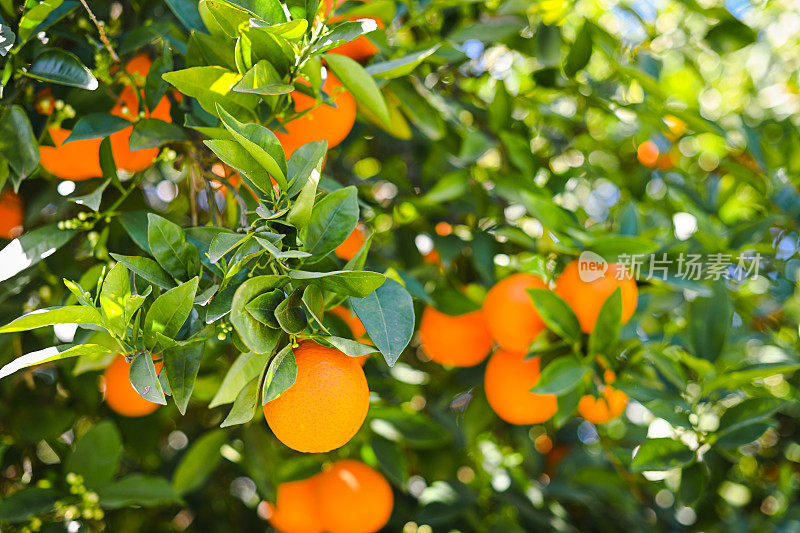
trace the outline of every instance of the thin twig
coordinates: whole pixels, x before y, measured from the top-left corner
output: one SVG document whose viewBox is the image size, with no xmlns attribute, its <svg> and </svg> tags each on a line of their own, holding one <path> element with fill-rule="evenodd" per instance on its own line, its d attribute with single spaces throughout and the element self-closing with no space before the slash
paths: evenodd
<svg viewBox="0 0 800 533">
<path fill-rule="evenodd" d="M 97 28 L 99 33 L 100 38 L 106 48 L 110 54 L 115 63 L 119 63 L 120 59 L 107 37 L 102 25 L 100 23 L 90 8 L 85 0 L 79 0 L 84 7 L 88 13 L 91 19 Z"/>
</svg>

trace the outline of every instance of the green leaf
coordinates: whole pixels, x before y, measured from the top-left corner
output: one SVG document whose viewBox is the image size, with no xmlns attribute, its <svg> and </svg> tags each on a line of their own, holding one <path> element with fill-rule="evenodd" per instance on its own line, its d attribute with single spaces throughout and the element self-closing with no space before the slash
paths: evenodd
<svg viewBox="0 0 800 533">
<path fill-rule="evenodd" d="M 318 54 L 354 40 L 362 35 L 377 30 L 377 23 L 371 19 L 361 19 L 359 20 L 342 22 L 338 24 L 328 33 L 324 35 L 311 47 L 310 52 L 314 54 Z"/>
<path fill-rule="evenodd" d="M 150 252 L 161 266 L 174 277 L 180 279 L 193 276 L 200 272 L 200 262 L 198 249 L 186 243 L 186 237 L 183 230 L 177 225 L 153 213 L 148 213 L 148 222 L 147 235 Z"/>
<path fill-rule="evenodd" d="M 251 353 L 241 353 L 228 370 L 219 389 L 214 397 L 209 404 L 209 408 L 211 408 L 233 402 L 242 388 L 255 377 L 259 376 L 266 365 L 268 360 L 264 355 Z"/>
<path fill-rule="evenodd" d="M 248 313 L 245 307 L 251 300 L 262 293 L 281 287 L 287 279 L 283 276 L 271 275 L 253 277 L 240 285 L 233 297 L 230 319 L 246 346 L 252 351 L 263 354 L 270 353 L 275 349 L 281 332 L 263 324 Z"/>
<path fill-rule="evenodd" d="M 307 319 L 302 304 L 302 289 L 296 289 L 290 296 L 279 303 L 275 309 L 274 315 L 283 331 L 290 334 L 296 334 L 302 332 L 307 325 Z"/>
<path fill-rule="evenodd" d="M 390 124 L 388 108 L 382 94 L 373 79 L 358 62 L 346 56 L 337 54 L 325 54 L 323 58 L 342 83 L 353 95 L 358 103 L 381 119 L 386 125 Z"/>
<path fill-rule="evenodd" d="M 329 194 L 315 205 L 308 223 L 302 234 L 305 250 L 315 256 L 321 257 L 328 254 L 341 244 L 350 235 L 357 225 L 359 214 L 357 195 L 357 190 L 353 185 L 337 190 Z"/>
<path fill-rule="evenodd" d="M 122 453 L 122 438 L 119 431 L 111 420 L 102 420 L 93 426 L 76 441 L 75 446 L 64 467 L 64 472 L 71 472 L 81 475 L 89 488 L 111 481 L 119 466 Z"/>
<path fill-rule="evenodd" d="M 86 195 L 68 198 L 69 201 L 90 208 L 92 211 L 99 212 L 100 205 L 102 200 L 102 196 L 104 191 L 111 181 L 111 179 L 106 179 L 92 192 Z"/>
<path fill-rule="evenodd" d="M 139 474 L 132 474 L 114 482 L 106 484 L 96 490 L 99 496 L 101 506 L 107 509 L 116 509 L 134 506 L 142 506 L 147 507 L 179 502 L 180 498 L 174 488 L 164 478 Z"/>
<path fill-rule="evenodd" d="M 527 289 L 528 294 L 530 295 L 537 310 L 548 328 L 549 329 L 564 339 L 577 343 L 581 341 L 582 335 L 579 323 L 577 318 L 567 303 L 550 290 L 544 289 Z"/>
<path fill-rule="evenodd" d="M 226 442 L 228 437 L 225 431 L 217 429 L 205 433 L 196 440 L 181 459 L 173 474 L 172 485 L 179 494 L 186 494 L 202 487 L 221 459 L 220 449 Z"/>
<path fill-rule="evenodd" d="M 256 29 L 277 35 L 290 40 L 296 40 L 303 36 L 306 32 L 309 26 L 308 21 L 304 19 L 299 19 L 277 24 L 266 24 L 256 19 L 250 19 L 250 26 L 251 30 Z"/>
<path fill-rule="evenodd" d="M 159 119 L 149 118 L 145 118 L 139 120 L 133 127 L 130 137 L 130 150 L 135 151 L 144 149 L 160 147 L 164 144 L 173 142 L 184 141 L 188 139 L 182 128 L 176 125 Z"/>
<path fill-rule="evenodd" d="M 126 302 L 131 296 L 130 277 L 126 267 L 121 263 L 117 263 L 108 273 L 104 279 L 99 299 L 104 326 L 119 338 L 124 338 L 128 322 L 125 315 Z"/>
<path fill-rule="evenodd" d="M 111 253 L 110 256 L 117 261 L 123 264 L 129 269 L 146 280 L 164 289 L 170 289 L 175 287 L 175 283 L 167 272 L 155 261 L 147 257 L 133 256 L 127 256 Z"/>
<path fill-rule="evenodd" d="M 209 259 L 212 263 L 216 263 L 230 251 L 242 244 L 252 236 L 237 233 L 219 232 L 213 239 L 209 247 Z"/>
<path fill-rule="evenodd" d="M 299 192 L 297 198 L 287 216 L 287 222 L 293 225 L 300 230 L 305 229 L 311 219 L 316 197 L 317 188 L 321 174 L 322 165 L 324 161 L 324 155 L 322 160 L 318 162 L 316 167 L 311 171 Z M 293 154 L 293 158 L 299 152 L 310 145 L 305 145 L 299 149 Z M 322 147 L 327 148 L 327 142 L 322 140 Z M 289 192 L 290 198 L 294 191 L 294 187 L 292 187 Z M 294 183 L 300 179 L 299 174 Z"/>
<path fill-rule="evenodd" d="M 18 29 L 19 41 L 18 46 L 21 47 L 28 41 L 38 27 L 50 16 L 53 11 L 61 5 L 63 0 L 44 0 L 25 11 L 20 20 Z"/>
<path fill-rule="evenodd" d="M 285 300 L 285 296 L 282 290 L 278 289 L 263 293 L 253 299 L 245 305 L 245 310 L 254 318 L 263 324 L 276 329 L 280 327 L 278 320 L 274 314 L 281 302 Z"/>
<path fill-rule="evenodd" d="M 259 382 L 260 382 L 259 376 L 248 382 L 241 390 L 234 401 L 231 409 L 226 417 L 220 425 L 220 427 L 227 427 L 244 423 L 249 422 L 255 414 L 258 403 Z"/>
<path fill-rule="evenodd" d="M 64 140 L 64 145 L 72 141 L 106 137 L 129 126 L 130 122 L 124 118 L 106 113 L 91 113 L 81 117 L 76 123 L 68 137 Z"/>
<path fill-rule="evenodd" d="M 151 402 L 163 405 L 167 405 L 165 394 L 150 354 L 145 352 L 135 357 L 130 365 L 129 374 L 129 379 L 132 386 L 141 397 Z"/>
<path fill-rule="evenodd" d="M 165 44 L 162 55 L 154 60 L 147 74 L 145 84 L 145 102 L 149 110 L 155 109 L 166 93 L 168 87 L 162 76 L 164 74 L 173 70 L 173 63 L 170 45 Z"/>
<path fill-rule="evenodd" d="M 165 0 L 168 6 L 183 25 L 189 31 L 195 30 L 200 31 L 204 31 L 205 27 L 198 11 L 198 3 L 193 0 Z"/>
<path fill-rule="evenodd" d="M 724 435 L 738 430 L 747 426 L 761 422 L 770 417 L 780 409 L 785 406 L 787 402 L 779 398 L 769 397 L 747 399 L 731 407 L 724 412 L 720 419 L 719 426 L 717 431 L 719 435 Z"/>
<path fill-rule="evenodd" d="M 155 333 L 158 332 L 170 338 L 174 338 L 188 318 L 192 308 L 199 281 L 199 277 L 194 277 L 189 281 L 167 291 L 157 298 L 150 307 L 145 318 L 144 331 L 150 347 L 155 345 Z"/>
<path fill-rule="evenodd" d="M 574 77 L 577 72 L 586 67 L 591 57 L 592 51 L 592 29 L 591 25 L 587 20 L 578 31 L 576 38 L 568 53 L 564 69 L 565 74 L 570 77 Z"/>
<path fill-rule="evenodd" d="M 213 114 L 217 113 L 217 105 L 221 105 L 228 111 L 239 117 L 252 117 L 252 111 L 259 99 L 259 95 L 235 92 L 231 89 L 243 78 L 240 74 L 219 66 L 201 66 L 170 72 L 165 74 L 161 77 L 184 94 L 197 99 L 201 106 L 208 112 Z"/>
<path fill-rule="evenodd" d="M 375 347 L 350 339 L 334 336 L 323 336 L 324 341 L 328 343 L 335 348 L 341 351 L 351 357 L 361 357 L 379 351 Z"/>
<path fill-rule="evenodd" d="M 284 83 L 282 78 L 273 66 L 266 60 L 260 60 L 251 68 L 247 71 L 239 82 L 233 86 L 233 91 L 268 96 L 287 94 L 294 91 L 294 86 L 289 84 Z"/>
<path fill-rule="evenodd" d="M 22 522 L 34 516 L 44 514 L 50 511 L 56 502 L 61 498 L 61 494 L 55 490 L 36 487 L 27 487 L 3 498 L 0 502 L 0 522 Z"/>
<path fill-rule="evenodd" d="M 210 324 L 216 321 L 230 313 L 232 301 L 236 291 L 240 285 L 230 285 L 223 290 L 218 292 L 211 300 L 206 311 L 206 323 Z"/>
<path fill-rule="evenodd" d="M 351 307 L 363 324 L 371 340 L 383 355 L 388 365 L 393 366 L 411 339 L 414 330 L 415 318 L 413 304 L 411 297 L 403 286 L 392 278 L 387 278 L 385 282 L 371 294 L 364 298 L 350 298 Z"/>
<path fill-rule="evenodd" d="M 42 259 L 50 255 L 56 250 L 65 244 L 78 233 L 77 230 L 58 230 L 56 223 L 27 232 L 20 237 L 13 240 L 0 251 L 0 282 L 7 280 L 31 265 L 38 263 Z"/>
<path fill-rule="evenodd" d="M 695 453 L 680 441 L 667 438 L 656 438 L 645 440 L 640 447 L 632 461 L 631 466 L 631 470 L 635 472 L 650 471 L 663 471 L 686 466 L 695 460 Z"/>
<path fill-rule="evenodd" d="M 151 253 L 148 241 L 148 212 L 144 211 L 129 211 L 119 215 L 118 219 L 123 228 L 136 245 L 149 254 Z"/>
<path fill-rule="evenodd" d="M 285 345 L 272 359 L 268 367 L 264 383 L 262 399 L 262 405 L 277 398 L 292 386 L 295 382 L 297 375 L 297 367 L 295 358 L 292 350 L 291 345 Z"/>
<path fill-rule="evenodd" d="M 250 155 L 262 167 L 270 173 L 282 190 L 288 190 L 288 184 L 286 176 L 287 169 L 285 155 L 281 145 L 274 133 L 265 127 L 254 123 L 243 124 L 237 120 L 221 106 L 217 105 L 217 112 L 224 126 L 234 138 Z"/>
<path fill-rule="evenodd" d="M 287 195 L 290 199 L 307 188 L 309 179 L 315 179 L 309 205 L 313 207 L 313 200 L 316 193 L 316 187 L 325 159 L 327 151 L 327 141 L 323 140 L 309 143 L 297 148 L 287 162 L 288 176 L 293 176 L 290 181 Z M 299 214 L 291 215 L 296 210 L 295 206 L 302 201 L 299 197 L 286 220 L 296 227 L 303 227 L 307 221 L 307 216 L 305 219 L 292 221 L 292 215 L 298 218 Z M 309 216 L 311 207 L 307 209 Z"/>
<path fill-rule="evenodd" d="M 730 297 L 723 281 L 712 283 L 712 295 L 708 297 L 697 297 L 689 305 L 689 337 L 695 354 L 706 359 L 714 361 L 721 355 L 730 329 L 733 312 Z"/>
<path fill-rule="evenodd" d="M 7 25 L 0 23 L 0 57 L 5 57 L 14 45 L 16 38 L 16 36 L 12 29 Z M 2 83 L 0 83 L 0 88 L 2 87 Z"/>
<path fill-rule="evenodd" d="M 5 113 L 0 116 L 0 153 L 6 160 L 10 168 L 22 179 L 34 172 L 39 165 L 39 147 L 26 112 L 20 105 L 14 105 L 9 107 Z M 6 265 L 6 261 L 0 260 L 0 265 Z M 4 268 L 0 266 L 0 273 Z M 0 91 L 3 85 L 0 84 Z"/>
<path fill-rule="evenodd" d="M 44 363 L 57 361 L 63 359 L 85 355 L 103 355 L 110 352 L 109 348 L 100 345 L 92 344 L 66 344 L 47 348 L 26 354 L 20 357 L 0 368 L 0 379 L 12 374 L 24 368 Z"/>
<path fill-rule="evenodd" d="M 612 294 L 606 299 L 601 308 L 595 326 L 590 335 L 588 345 L 589 353 L 593 355 L 604 354 L 618 341 L 621 327 L 622 307 L 621 288 L 617 287 Z"/>
<path fill-rule="evenodd" d="M 438 44 L 431 47 L 405 56 L 400 58 L 382 62 L 373 63 L 366 67 L 366 72 L 373 77 L 377 78 L 390 79 L 407 76 L 413 72 L 415 68 L 439 49 L 441 45 Z"/>
<path fill-rule="evenodd" d="M 29 77 L 39 80 L 94 91 L 98 86 L 98 82 L 89 69 L 81 63 L 79 59 L 73 54 L 64 50 L 56 48 L 48 48 L 37 56 L 33 63 L 25 73 Z"/>
<path fill-rule="evenodd" d="M 267 174 L 254 158 L 238 142 L 230 140 L 207 140 L 203 143 L 210 148 L 225 164 L 236 169 L 239 173 L 247 185 L 265 202 L 272 193 L 272 186 Z"/>
<path fill-rule="evenodd" d="M 549 394 L 564 395 L 579 385 L 582 381 L 585 375 L 589 372 L 589 368 L 581 364 L 575 357 L 567 355 L 558 358 L 550 362 L 544 369 L 537 384 L 530 391 L 537 394 Z"/>
<path fill-rule="evenodd" d="M 70 323 L 100 325 L 101 321 L 100 314 L 96 308 L 79 305 L 67 306 L 37 310 L 16 319 L 4 326 L 0 328 L 0 333 L 6 333 L 24 331 L 47 326 L 63 323 Z"/>
<path fill-rule="evenodd" d="M 311 257 L 310 253 L 298 250 L 288 249 L 290 250 L 283 251 L 266 238 L 256 237 L 256 239 L 263 248 L 274 257 L 279 260 L 294 258 L 300 258 Z"/>
<path fill-rule="evenodd" d="M 365 298 L 381 286 L 387 278 L 383 274 L 369 271 L 348 271 L 314 272 L 296 270 L 289 272 L 289 277 L 300 282 L 301 287 L 306 282 L 325 290 L 329 290 L 336 293 L 359 298 Z"/>
<path fill-rule="evenodd" d="M 187 406 L 193 390 L 196 378 L 203 356 L 204 344 L 196 344 L 191 346 L 170 348 L 163 351 L 163 367 L 165 371 L 172 397 L 181 414 L 185 414 Z"/>
</svg>

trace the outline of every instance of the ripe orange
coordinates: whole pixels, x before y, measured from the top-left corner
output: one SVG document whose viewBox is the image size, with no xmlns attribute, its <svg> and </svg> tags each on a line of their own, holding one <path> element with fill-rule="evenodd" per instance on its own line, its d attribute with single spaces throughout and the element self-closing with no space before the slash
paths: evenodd
<svg viewBox="0 0 800 533">
<path fill-rule="evenodd" d="M 378 53 L 378 48 L 366 35 L 362 35 L 352 41 L 345 43 L 330 50 L 327 52 L 346 56 L 356 61 L 361 62 L 365 61 L 374 55 Z M 343 20 L 358 20 L 364 18 L 371 19 L 375 21 L 379 29 L 383 29 L 385 25 L 381 20 L 374 17 L 358 17 L 354 18 L 336 17 L 331 17 L 328 22 L 333 23 Z"/>
<path fill-rule="evenodd" d="M 264 405 L 264 413 L 268 424 L 279 440 L 294 450 L 313 453 L 326 452 L 340 447 L 346 443 L 357 433 L 364 421 L 369 407 L 369 391 L 364 373 L 358 362 L 336 349 L 325 347 L 311 341 L 303 341 L 294 351 L 297 368 L 296 382 L 280 396 Z"/>
<path fill-rule="evenodd" d="M 9 240 L 17 237 L 22 233 L 24 217 L 24 205 L 21 197 L 10 190 L 6 190 L 0 197 L 0 238 Z"/>
<path fill-rule="evenodd" d="M 662 170 L 667 170 L 673 167 L 675 163 L 673 154 L 668 152 L 662 154 L 655 142 L 651 140 L 647 140 L 638 147 L 637 152 L 637 158 L 641 164 L 649 168 L 658 168 Z"/>
<path fill-rule="evenodd" d="M 334 250 L 334 254 L 341 259 L 348 261 L 354 257 L 366 241 L 366 232 L 363 225 L 359 223 L 356 226 L 349 236 Z"/>
<path fill-rule="evenodd" d="M 540 360 L 538 356 L 525 360 L 525 354 L 498 350 L 491 356 L 487 365 L 484 380 L 485 391 L 488 402 L 497 415 L 508 423 L 519 425 L 524 425 L 541 423 L 549 419 L 556 413 L 558 408 L 556 396 L 552 394 L 535 394 L 529 391 L 540 379 Z"/>
<path fill-rule="evenodd" d="M 277 489 L 276 505 L 265 501 L 267 509 L 265 514 L 271 525 L 281 533 L 322 533 L 323 529 L 319 511 L 316 486 L 317 476 L 306 479 L 281 483 Z"/>
<path fill-rule="evenodd" d="M 48 172 L 61 179 L 79 181 L 102 176 L 99 159 L 100 138 L 72 141 L 64 146 L 64 141 L 72 131 L 53 127 L 48 130 L 55 146 L 51 147 L 40 145 L 40 163 Z"/>
<path fill-rule="evenodd" d="M 139 77 L 136 80 L 137 84 L 143 84 L 146 77 L 149 72 L 152 65 L 152 60 L 147 53 L 143 52 L 133 57 L 125 63 L 124 70 L 128 73 L 134 75 L 134 77 Z"/>
<path fill-rule="evenodd" d="M 139 417 L 147 415 L 153 412 L 160 406 L 141 397 L 131 384 L 129 378 L 130 363 L 126 362 L 124 356 L 117 356 L 105 370 L 102 380 L 102 387 L 104 391 L 105 401 L 112 410 L 121 415 L 128 417 Z M 160 372 L 163 363 L 159 362 L 155 365 L 157 372 Z"/>
<path fill-rule="evenodd" d="M 443 313 L 428 305 L 423 312 L 419 328 L 422 347 L 428 357 L 439 364 L 466 367 L 477 365 L 487 357 L 491 350 L 493 342 L 485 321 L 483 311 L 478 310 L 455 316 Z"/>
<path fill-rule="evenodd" d="M 594 424 L 601 424 L 606 423 L 620 416 L 624 411 L 628 401 L 628 396 L 622 391 L 606 385 L 602 393 L 602 397 L 596 397 L 590 394 L 582 396 L 578 405 L 578 413 L 586 420 Z"/>
<path fill-rule="evenodd" d="M 355 123 L 356 109 L 356 102 L 351 93 L 344 89 L 340 82 L 332 73 L 328 72 L 327 79 L 321 88 L 332 98 L 332 102 L 336 107 L 322 103 L 318 105 L 315 99 L 297 91 L 292 92 L 290 96 L 294 103 L 294 107 L 297 112 L 308 111 L 301 116 L 282 125 L 284 130 L 278 130 L 274 132 L 281 144 L 287 157 L 291 156 L 294 151 L 301 146 L 314 141 L 327 140 L 329 149 L 334 147 L 343 141 L 349 133 Z"/>
<path fill-rule="evenodd" d="M 362 462 L 354 460 L 342 460 L 336 462 L 317 476 L 316 486 L 321 519 L 325 530 L 330 533 L 370 533 L 378 531 L 386 525 L 392 513 L 394 499 L 391 487 L 382 474 Z"/>
<path fill-rule="evenodd" d="M 626 324 L 636 309 L 638 298 L 638 292 L 636 281 L 632 278 L 623 265 L 616 263 L 609 263 L 607 272 L 601 277 L 590 282 L 585 282 L 580 279 L 579 272 L 579 261 L 575 260 L 568 264 L 556 281 L 554 292 L 569 304 L 579 321 L 583 333 L 590 333 L 594 328 L 601 308 L 605 301 L 610 297 L 617 287 L 621 287 L 622 305 L 622 324 Z"/>
<path fill-rule="evenodd" d="M 429 264 L 436 266 L 441 266 L 441 256 L 436 249 L 432 249 L 432 250 L 422 256 L 423 262 Z"/>
<path fill-rule="evenodd" d="M 545 327 L 529 295 L 526 290 L 531 288 L 546 289 L 545 283 L 537 276 L 525 273 L 518 273 L 507 277 L 494 285 L 489 291 L 483 306 L 484 315 L 490 332 L 494 340 L 505 350 L 523 353 L 527 353 L 530 344 Z"/>
</svg>

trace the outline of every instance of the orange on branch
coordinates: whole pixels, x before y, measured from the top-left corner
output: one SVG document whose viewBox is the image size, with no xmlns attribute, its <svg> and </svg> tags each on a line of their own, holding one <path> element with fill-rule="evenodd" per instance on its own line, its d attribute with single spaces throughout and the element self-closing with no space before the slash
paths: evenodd
<svg viewBox="0 0 800 533">
<path fill-rule="evenodd" d="M 635 311 L 638 299 L 638 291 L 636 283 L 624 266 L 618 263 L 609 263 L 607 271 L 600 277 L 589 282 L 581 280 L 579 272 L 579 261 L 575 260 L 568 264 L 556 281 L 554 292 L 564 300 L 572 309 L 579 321 L 583 333 L 591 333 L 594 328 L 602 306 L 619 286 L 621 290 L 622 304 L 622 324 L 627 323 Z"/>
<path fill-rule="evenodd" d="M 328 141 L 328 149 L 333 148 L 345 139 L 355 124 L 356 110 L 356 103 L 352 94 L 345 89 L 340 82 L 332 73 L 328 72 L 326 80 L 321 89 L 332 97 L 331 105 L 324 103 L 319 103 L 313 98 L 298 91 L 291 92 L 290 96 L 294 104 L 295 111 L 300 112 L 307 111 L 303 115 L 282 124 L 283 130 L 279 129 L 274 132 L 281 144 L 287 157 L 291 156 L 297 148 L 311 142 L 324 140 Z"/>
<path fill-rule="evenodd" d="M 149 148 L 131 151 L 129 142 L 134 126 L 130 126 L 110 136 L 111 147 L 117 167 L 130 173 L 138 172 L 147 169 L 153 162 L 159 154 L 159 148 Z M 118 101 L 112 109 L 111 114 L 134 121 L 139 117 L 140 101 L 137 97 L 136 92 L 130 85 L 123 89 Z M 151 111 L 145 111 L 145 118 L 156 118 L 171 123 L 170 102 L 166 97 L 162 97 L 157 106 Z M 139 98 L 143 99 L 143 93 L 139 90 Z"/>
<path fill-rule="evenodd" d="M 341 259 L 348 261 L 354 257 L 366 241 L 367 236 L 364 226 L 359 223 L 345 240 L 334 250 L 334 254 Z"/>
<path fill-rule="evenodd" d="M 100 138 L 92 139 L 78 140 L 63 144 L 64 140 L 70 135 L 71 130 L 53 127 L 48 130 L 54 144 L 54 147 L 40 145 L 40 163 L 44 169 L 58 178 L 66 180 L 80 181 L 102 176 L 99 158 Z"/>
<path fill-rule="evenodd" d="M 364 463 L 354 460 L 342 460 L 334 463 L 317 476 L 316 486 L 321 519 L 325 531 L 329 533 L 370 533 L 378 531 L 386 525 L 392 513 L 394 499 L 391 487 L 383 475 Z"/>
<path fill-rule="evenodd" d="M 486 368 L 484 379 L 486 397 L 491 407 L 499 417 L 511 424 L 524 425 L 541 423 L 551 418 L 558 411 L 557 400 L 555 394 L 536 394 L 529 391 L 540 380 L 540 360 L 538 356 L 526 359 L 524 353 L 517 353 L 498 349 L 490 358 Z"/>
<path fill-rule="evenodd" d="M 516 352 L 526 353 L 531 343 L 545 327 L 543 322 L 536 309 L 530 296 L 526 291 L 531 288 L 546 289 L 546 284 L 538 277 L 532 274 L 518 273 L 507 277 L 494 285 L 489 291 L 483 305 L 483 309 L 486 322 L 492 337 L 503 349 Z"/>
<path fill-rule="evenodd" d="M 485 321 L 483 311 L 478 310 L 455 316 L 443 313 L 428 305 L 423 313 L 419 328 L 422 348 L 426 355 L 432 360 L 440 364 L 462 367 L 468 367 L 476 365 L 485 359 L 491 350 L 493 342 Z"/>
<path fill-rule="evenodd" d="M 326 452 L 340 447 L 345 444 L 358 432 L 366 417 L 369 406 L 369 391 L 363 370 L 357 361 L 337 349 L 325 347 L 311 341 L 303 341 L 294 351 L 297 368 L 296 382 L 278 398 L 267 403 L 263 408 L 266 420 L 276 437 L 287 446 L 297 451 L 315 453 Z"/>
<path fill-rule="evenodd" d="M 22 198 L 11 190 L 5 190 L 0 198 L 0 238 L 11 240 L 17 237 L 22 233 L 24 218 L 24 204 Z"/>
<path fill-rule="evenodd" d="M 152 413 L 160 406 L 141 397 L 130 382 L 129 376 L 130 364 L 121 355 L 114 358 L 103 374 L 102 385 L 105 401 L 112 410 L 121 415 L 128 417 L 141 417 Z M 162 363 L 158 362 L 155 366 L 157 372 L 161 371 Z"/>
<path fill-rule="evenodd" d="M 609 385 L 606 385 L 600 398 L 589 394 L 582 396 L 578 405 L 578 412 L 581 417 L 594 424 L 603 424 L 615 419 L 623 413 L 628 401 L 628 397 L 624 392 L 614 388 Z"/>
<path fill-rule="evenodd" d="M 282 483 L 278 485 L 275 505 L 269 502 L 264 502 L 266 509 L 266 518 L 273 527 L 281 533 L 322 533 L 323 529 L 319 509 L 316 486 L 317 475 L 307 479 Z"/>
</svg>

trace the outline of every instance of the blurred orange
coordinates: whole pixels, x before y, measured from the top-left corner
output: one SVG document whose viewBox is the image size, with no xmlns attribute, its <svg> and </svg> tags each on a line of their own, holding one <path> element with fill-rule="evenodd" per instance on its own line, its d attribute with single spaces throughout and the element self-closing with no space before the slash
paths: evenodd
<svg viewBox="0 0 800 533">
<path fill-rule="evenodd" d="M 24 217 L 24 204 L 22 198 L 11 190 L 6 189 L 0 197 L 0 238 L 12 240 L 22 234 Z"/>
</svg>

